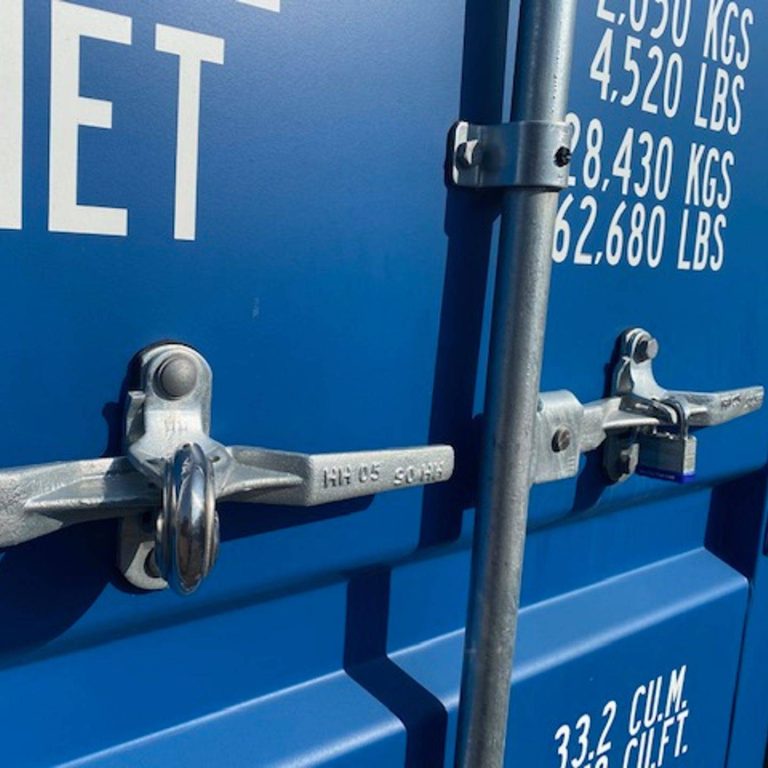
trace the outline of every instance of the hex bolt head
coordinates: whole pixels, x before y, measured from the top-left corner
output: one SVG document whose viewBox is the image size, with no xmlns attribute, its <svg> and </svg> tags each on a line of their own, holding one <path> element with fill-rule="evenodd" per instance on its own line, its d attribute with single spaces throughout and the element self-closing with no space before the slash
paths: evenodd
<svg viewBox="0 0 768 768">
<path fill-rule="evenodd" d="M 161 363 L 155 374 L 155 383 L 159 394 L 166 399 L 175 400 L 185 397 L 193 391 L 198 381 L 198 366 L 190 356 L 182 354 L 174 354 Z"/>
<path fill-rule="evenodd" d="M 473 139 L 459 145 L 456 150 L 455 162 L 461 168 L 466 170 L 474 167 L 480 164 L 482 157 L 482 147 L 477 139 Z"/>
<path fill-rule="evenodd" d="M 568 429 L 564 427 L 560 427 L 555 433 L 552 439 L 552 450 L 557 453 L 567 450 L 570 446 L 572 442 L 572 432 Z"/>
<path fill-rule="evenodd" d="M 648 336 L 640 339 L 635 346 L 634 355 L 634 362 L 641 363 L 656 359 L 659 352 L 659 343 L 654 337 Z"/>
<path fill-rule="evenodd" d="M 572 152 L 569 146 L 561 146 L 557 151 L 554 158 L 556 166 L 562 168 L 570 164 L 572 157 Z"/>
</svg>

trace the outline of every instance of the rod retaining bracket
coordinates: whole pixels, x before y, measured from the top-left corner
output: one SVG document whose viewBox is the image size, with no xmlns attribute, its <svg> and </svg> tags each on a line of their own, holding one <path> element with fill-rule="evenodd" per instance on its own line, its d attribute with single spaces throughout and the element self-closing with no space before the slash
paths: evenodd
<svg viewBox="0 0 768 768">
<path fill-rule="evenodd" d="M 478 125 L 467 122 L 457 122 L 451 131 L 449 164 L 451 179 L 456 186 L 479 189 L 494 188 L 535 188 L 547 190 L 562 190 L 568 186 L 568 170 L 571 160 L 571 148 L 572 126 L 565 122 L 525 121 L 493 125 Z"/>
</svg>

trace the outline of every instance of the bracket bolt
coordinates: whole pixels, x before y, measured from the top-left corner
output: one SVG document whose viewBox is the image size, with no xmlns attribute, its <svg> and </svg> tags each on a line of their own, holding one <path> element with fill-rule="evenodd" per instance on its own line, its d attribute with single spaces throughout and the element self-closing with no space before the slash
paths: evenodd
<svg viewBox="0 0 768 768">
<path fill-rule="evenodd" d="M 196 363 L 189 356 L 181 354 L 174 354 L 161 363 L 155 374 L 155 382 L 160 395 L 169 400 L 177 400 L 191 393 L 197 384 L 198 376 L 198 369 Z"/>
<path fill-rule="evenodd" d="M 659 352 L 659 343 L 654 337 L 648 336 L 640 339 L 635 346 L 634 355 L 634 362 L 641 363 L 656 359 Z"/>
<path fill-rule="evenodd" d="M 570 148 L 566 146 L 562 146 L 556 151 L 554 159 L 555 163 L 558 167 L 562 168 L 570 164 L 572 157 L 572 152 Z"/>
<path fill-rule="evenodd" d="M 460 168 L 469 169 L 474 167 L 480 164 L 482 157 L 482 149 L 479 140 L 473 139 L 459 145 L 456 150 L 456 163 Z"/>
<path fill-rule="evenodd" d="M 552 450 L 557 453 L 567 450 L 570 446 L 572 441 L 572 434 L 570 430 L 564 427 L 558 429 L 555 433 L 552 439 Z"/>
</svg>

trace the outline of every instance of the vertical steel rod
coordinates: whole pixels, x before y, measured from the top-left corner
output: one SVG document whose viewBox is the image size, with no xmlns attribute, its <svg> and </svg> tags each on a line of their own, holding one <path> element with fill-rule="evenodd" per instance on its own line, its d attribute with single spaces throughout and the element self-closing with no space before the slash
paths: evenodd
<svg viewBox="0 0 768 768">
<path fill-rule="evenodd" d="M 504 759 L 513 655 L 515 644 L 532 467 L 533 435 L 538 397 L 551 272 L 551 254 L 558 201 L 558 192 L 531 188 L 513 188 L 505 193 L 494 300 L 485 417 L 485 431 L 473 557 L 471 590 L 464 658 L 455 763 L 460 768 L 501 768 Z M 564 121 L 567 107 L 577 0 L 521 0 L 511 117 L 512 121 Z"/>
</svg>

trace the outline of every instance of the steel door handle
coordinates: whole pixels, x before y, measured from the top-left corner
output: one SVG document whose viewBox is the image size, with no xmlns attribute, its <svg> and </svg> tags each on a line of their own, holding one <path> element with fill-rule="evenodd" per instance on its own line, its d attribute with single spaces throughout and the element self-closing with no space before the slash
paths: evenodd
<svg viewBox="0 0 768 768">
<path fill-rule="evenodd" d="M 718 425 L 761 409 L 764 399 L 764 388 L 760 386 L 710 393 L 669 390 L 660 386 L 654 377 L 652 365 L 658 353 L 658 342 L 645 330 L 636 328 L 624 333 L 620 339 L 620 357 L 614 371 L 612 397 L 583 404 L 569 391 L 549 392 L 540 396 L 538 417 L 534 482 L 540 483 L 572 477 L 578 473 L 580 455 L 605 444 L 603 462 L 609 479 L 614 482 L 622 481 L 635 472 L 663 479 L 686 483 L 695 477 L 696 439 L 689 430 Z"/>
<path fill-rule="evenodd" d="M 124 517 L 120 559 L 125 576 L 137 586 L 153 590 L 169 585 L 182 595 L 194 591 L 213 567 L 218 553 L 218 518 L 215 501 L 222 500 L 306 507 L 449 480 L 454 469 L 454 449 L 444 445 L 388 450 L 314 455 L 240 446 L 226 446 L 209 437 L 212 373 L 205 359 L 193 349 L 179 344 L 166 344 L 146 350 L 141 356 L 141 389 L 128 393 L 125 426 L 125 457 L 48 464 L 0 471 L 0 548 L 15 545 L 76 523 L 111 517 Z M 142 530 L 139 512 L 157 511 L 153 533 Z"/>
</svg>

